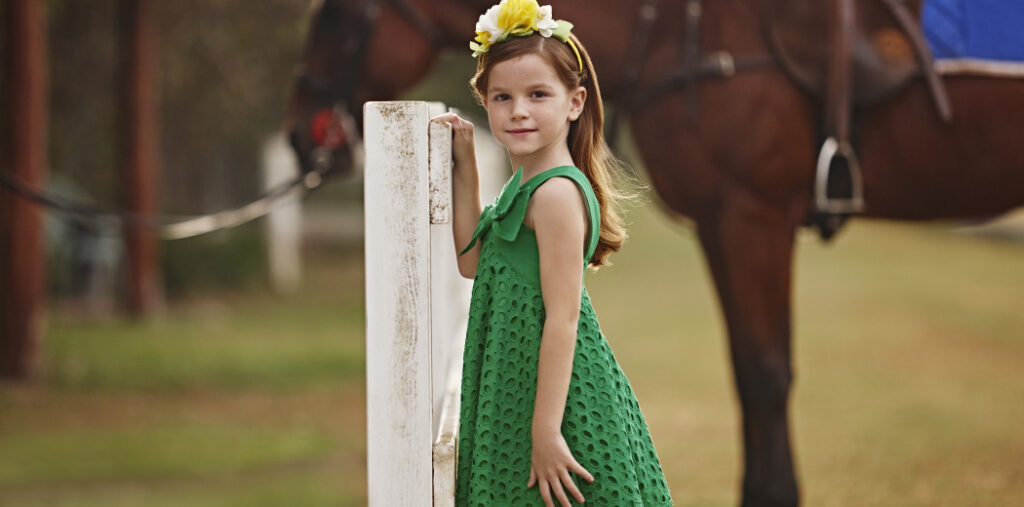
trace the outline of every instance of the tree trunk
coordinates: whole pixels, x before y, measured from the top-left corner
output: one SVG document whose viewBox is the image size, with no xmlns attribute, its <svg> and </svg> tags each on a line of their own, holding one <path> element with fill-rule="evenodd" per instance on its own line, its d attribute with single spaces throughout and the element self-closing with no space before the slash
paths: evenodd
<svg viewBox="0 0 1024 507">
<path fill-rule="evenodd" d="M 158 211 L 157 192 L 159 167 L 159 117 L 157 83 L 156 27 L 153 17 L 153 3 L 149 0 L 121 0 L 123 88 L 122 139 L 125 208 L 139 215 L 152 216 Z M 126 309 L 133 317 L 146 317 L 159 309 L 163 304 L 162 283 L 158 269 L 158 247 L 153 229 L 137 223 L 127 223 L 124 230 L 127 265 Z"/>
<path fill-rule="evenodd" d="M 6 191 L 0 204 L 0 245 L 4 246 L 0 255 L 0 320 L 0 378 L 27 380 L 38 374 L 42 335 L 42 312 L 45 270 L 41 211 L 32 204 Z M 7 46 L 10 52 L 8 111 L 9 152 L 5 168 L 13 177 L 34 188 L 42 188 L 47 164 L 46 142 L 47 134 L 47 47 L 44 2 L 33 0 L 9 0 L 8 5 Z"/>
</svg>

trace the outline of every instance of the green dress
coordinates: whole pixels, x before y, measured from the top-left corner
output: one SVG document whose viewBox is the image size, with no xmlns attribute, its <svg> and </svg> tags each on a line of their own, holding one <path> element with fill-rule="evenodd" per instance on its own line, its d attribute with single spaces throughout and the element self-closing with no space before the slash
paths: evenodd
<svg viewBox="0 0 1024 507">
<path fill-rule="evenodd" d="M 464 355 L 457 472 L 456 506 L 509 506 L 544 505 L 537 486 L 526 489 L 531 461 L 531 427 L 536 390 L 538 357 L 545 312 L 541 293 L 538 251 L 534 231 L 522 224 L 532 192 L 547 179 L 562 176 L 576 182 L 586 199 L 591 231 L 584 258 L 590 260 L 596 248 L 600 229 L 600 209 L 587 177 L 576 167 L 564 166 L 546 170 L 521 185 L 522 170 L 516 171 L 495 202 L 485 208 L 470 242 L 460 255 L 480 240 L 482 245 L 472 293 Z M 589 506 L 659 506 L 672 504 L 667 485 L 637 400 L 600 329 L 585 286 L 582 291 L 576 348 L 561 431 L 575 459 L 596 478 L 592 484 L 571 474 Z"/>
</svg>

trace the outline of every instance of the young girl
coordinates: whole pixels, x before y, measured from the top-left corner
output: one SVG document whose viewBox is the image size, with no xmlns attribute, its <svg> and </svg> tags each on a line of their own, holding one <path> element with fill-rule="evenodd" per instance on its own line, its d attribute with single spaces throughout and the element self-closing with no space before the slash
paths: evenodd
<svg viewBox="0 0 1024 507">
<path fill-rule="evenodd" d="M 668 489 L 636 398 L 601 332 L 583 282 L 585 267 L 606 265 L 608 256 L 620 247 L 626 234 L 614 209 L 609 170 L 613 160 L 602 136 L 603 112 L 597 78 L 585 48 L 570 32 L 572 24 L 551 19 L 551 6 L 540 7 L 535 0 L 503 0 L 479 19 L 476 42 L 470 44 L 479 63 L 471 84 L 487 113 L 492 134 L 507 148 L 515 173 L 493 205 L 480 209 L 472 124 L 451 113 L 432 119 L 451 123 L 454 134 L 454 232 L 460 273 L 474 281 L 464 356 L 456 496 L 456 504 L 477 506 L 570 505 L 570 499 L 601 506 L 672 505 Z"/>
</svg>

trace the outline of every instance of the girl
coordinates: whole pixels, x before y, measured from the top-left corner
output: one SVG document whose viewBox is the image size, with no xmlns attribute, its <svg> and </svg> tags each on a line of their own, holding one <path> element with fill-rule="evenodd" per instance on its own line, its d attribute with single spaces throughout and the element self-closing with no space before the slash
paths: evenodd
<svg viewBox="0 0 1024 507">
<path fill-rule="evenodd" d="M 621 246 L 625 233 L 615 210 L 609 172 L 614 161 L 602 137 L 603 113 L 597 78 L 585 48 L 570 32 L 572 24 L 551 19 L 551 6 L 540 7 L 535 0 L 503 0 L 481 16 L 472 48 L 479 61 L 471 85 L 487 113 L 491 130 L 508 151 L 515 173 L 493 205 L 480 209 L 472 124 L 451 113 L 432 119 L 451 123 L 454 135 L 453 150 L 454 233 L 460 273 L 474 281 L 464 356 L 456 496 L 456 504 L 477 506 L 570 505 L 570 498 L 600 506 L 671 505 L 668 489 L 636 398 L 601 332 L 582 280 L 586 266 L 600 267 Z"/>
</svg>

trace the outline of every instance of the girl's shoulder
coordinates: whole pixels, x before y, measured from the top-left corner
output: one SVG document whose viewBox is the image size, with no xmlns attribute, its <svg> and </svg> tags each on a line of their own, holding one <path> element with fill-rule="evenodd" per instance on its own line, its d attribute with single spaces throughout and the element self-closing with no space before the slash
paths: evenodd
<svg viewBox="0 0 1024 507">
<path fill-rule="evenodd" d="M 552 176 L 548 178 L 543 182 L 537 185 L 530 198 L 530 208 L 551 209 L 557 212 L 565 211 L 566 206 L 570 204 L 574 211 L 578 208 L 581 212 L 585 203 L 585 194 L 582 194 L 578 183 L 569 178 Z"/>
<path fill-rule="evenodd" d="M 586 243 L 588 255 L 592 254 L 596 244 L 597 236 L 595 232 L 600 230 L 600 212 L 596 197 L 587 178 L 578 168 L 571 166 L 561 166 L 536 175 L 526 183 L 531 186 L 527 196 L 529 203 L 525 218 L 528 227 L 535 230 L 538 222 L 554 225 L 561 224 L 559 228 L 581 224 L 578 220 L 571 217 L 578 217 L 582 214 L 587 219 L 583 222 L 590 237 Z"/>
<path fill-rule="evenodd" d="M 524 197 L 532 202 L 540 201 L 541 206 L 547 207 L 545 203 L 550 201 L 551 205 L 558 207 L 566 200 L 574 202 L 580 199 L 572 199 L 574 195 L 581 196 L 583 205 L 588 205 L 590 200 L 595 198 L 593 189 L 586 175 L 578 168 L 574 166 L 560 166 L 542 172 L 534 176 L 522 185 L 520 194 L 526 194 Z"/>
<path fill-rule="evenodd" d="M 552 168 L 537 174 L 522 184 L 521 191 L 526 191 L 523 193 L 531 194 L 535 192 L 548 181 L 562 179 L 564 182 L 566 178 L 573 181 L 585 191 L 594 192 L 587 177 L 580 169 L 574 166 L 565 165 Z M 565 178 L 557 178 L 560 176 Z"/>
</svg>

